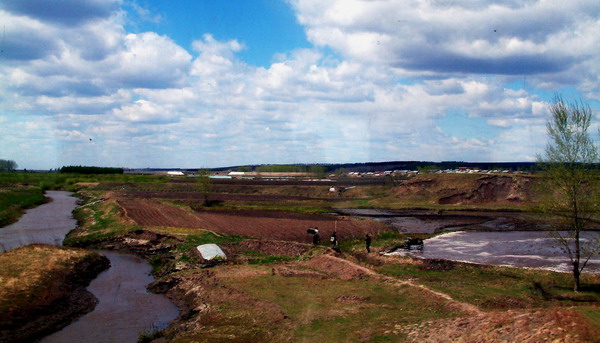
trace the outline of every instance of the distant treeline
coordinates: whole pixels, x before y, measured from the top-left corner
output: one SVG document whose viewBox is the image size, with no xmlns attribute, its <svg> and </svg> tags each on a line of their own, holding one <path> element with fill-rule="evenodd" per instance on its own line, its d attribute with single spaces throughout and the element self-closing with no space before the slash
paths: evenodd
<svg viewBox="0 0 600 343">
<path fill-rule="evenodd" d="M 0 171 L 14 171 L 17 167 L 18 166 L 16 162 L 12 160 L 8 160 L 0 159 Z"/>
<path fill-rule="evenodd" d="M 312 164 L 268 165 L 256 165 L 236 166 L 221 168 L 214 168 L 215 171 L 232 169 L 239 171 L 280 172 L 309 172 L 330 173 L 339 171 L 350 172 L 367 172 L 382 171 L 405 170 L 418 170 L 436 168 L 440 170 L 451 169 L 456 169 L 460 167 L 467 167 L 472 169 L 493 170 L 500 170 L 523 171 L 532 172 L 537 170 L 539 166 L 536 162 L 474 162 L 452 161 L 435 162 L 429 161 L 392 161 L 388 162 L 377 162 L 355 163 L 333 164 Z"/>
<path fill-rule="evenodd" d="M 65 166 L 60 169 L 60 173 L 66 173 L 87 174 L 123 174 L 124 172 L 123 168 L 98 167 L 88 166 Z"/>
</svg>

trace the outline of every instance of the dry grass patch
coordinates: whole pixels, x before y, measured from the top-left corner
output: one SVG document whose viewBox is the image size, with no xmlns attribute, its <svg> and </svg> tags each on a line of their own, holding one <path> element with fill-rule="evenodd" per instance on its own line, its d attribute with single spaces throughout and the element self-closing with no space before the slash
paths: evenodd
<svg viewBox="0 0 600 343">
<path fill-rule="evenodd" d="M 0 341 L 6 341 L 19 340 L 28 341 L 34 337 L 53 331 L 67 324 L 75 317 L 93 309 L 95 302 L 93 296 L 82 289 L 101 271 L 109 266 L 109 262 L 105 258 L 95 253 L 79 249 L 58 247 L 42 245 L 31 245 L 0 254 L 0 314 Z"/>
</svg>

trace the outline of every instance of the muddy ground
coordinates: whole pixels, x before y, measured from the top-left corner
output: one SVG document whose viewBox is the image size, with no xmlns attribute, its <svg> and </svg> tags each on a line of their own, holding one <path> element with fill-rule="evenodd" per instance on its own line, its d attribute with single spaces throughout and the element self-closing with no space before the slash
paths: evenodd
<svg viewBox="0 0 600 343">
<path fill-rule="evenodd" d="M 364 237 L 365 233 L 376 234 L 390 229 L 383 224 L 372 220 L 364 220 L 316 214 L 303 214 L 278 211 L 260 210 L 238 211 L 205 211 L 191 212 L 153 200 L 145 199 L 122 199 L 117 201 L 124 211 L 124 215 L 140 225 L 147 226 L 158 226 L 205 229 L 229 235 L 240 236 L 262 239 L 270 239 L 300 242 L 309 242 L 312 238 L 307 233 L 307 229 L 317 227 L 322 239 L 328 239 L 335 229 L 340 239 L 357 238 Z"/>
</svg>

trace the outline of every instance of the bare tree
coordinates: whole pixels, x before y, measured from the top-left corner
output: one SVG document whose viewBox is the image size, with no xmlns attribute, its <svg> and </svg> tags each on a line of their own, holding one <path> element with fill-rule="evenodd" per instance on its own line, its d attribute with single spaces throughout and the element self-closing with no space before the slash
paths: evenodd
<svg viewBox="0 0 600 343">
<path fill-rule="evenodd" d="M 208 196 L 212 188 L 212 184 L 209 175 L 209 171 L 205 169 L 200 169 L 202 170 L 198 170 L 198 178 L 196 182 L 196 186 L 198 191 L 201 195 L 203 199 L 202 206 L 208 206 L 210 202 L 209 201 Z"/>
<path fill-rule="evenodd" d="M 538 158 L 544 172 L 544 188 L 552 194 L 541 204 L 542 211 L 556 219 L 558 226 L 553 235 L 560 246 L 567 254 L 570 259 L 574 281 L 574 291 L 578 291 L 580 287 L 580 275 L 590 259 L 597 251 L 597 241 L 581 238 L 582 231 L 589 229 L 592 223 L 593 216 L 598 213 L 598 195 L 596 189 L 598 150 L 596 145 L 590 137 L 588 130 L 592 120 L 593 114 L 590 106 L 582 102 L 566 103 L 560 95 L 556 95 L 553 102 L 549 107 L 552 117 L 547 123 L 547 130 L 549 137 L 544 156 Z"/>
</svg>

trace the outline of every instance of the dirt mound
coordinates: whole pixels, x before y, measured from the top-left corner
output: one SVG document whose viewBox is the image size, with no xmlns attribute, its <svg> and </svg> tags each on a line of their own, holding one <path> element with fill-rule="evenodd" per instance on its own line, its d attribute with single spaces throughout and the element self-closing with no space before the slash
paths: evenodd
<svg viewBox="0 0 600 343">
<path fill-rule="evenodd" d="M 349 261 L 329 255 L 323 255 L 307 261 L 306 265 L 310 267 L 336 276 L 343 280 L 359 279 L 368 276 L 376 275 L 372 270 L 355 264 Z"/>
<path fill-rule="evenodd" d="M 257 252 L 267 255 L 280 256 L 297 257 L 303 255 L 310 249 L 310 245 L 300 243 L 284 241 L 266 240 L 247 240 L 240 242 L 236 249 Z"/>
<path fill-rule="evenodd" d="M 225 212 L 210 211 L 198 212 L 188 211 L 152 200 L 140 199 L 125 199 L 117 201 L 123 209 L 124 215 L 135 221 L 138 225 L 149 226 L 162 226 L 205 229 L 225 234 L 256 238 L 303 242 L 310 242 L 312 238 L 306 231 L 309 227 L 318 227 L 322 239 L 327 239 L 336 228 L 339 239 L 363 237 L 367 233 L 375 234 L 387 229 L 384 224 L 368 219 L 364 220 L 315 214 L 300 214 L 288 212 L 278 212 L 276 216 L 273 211 L 247 211 L 237 214 L 233 211 Z"/>
<path fill-rule="evenodd" d="M 488 175 L 441 174 L 437 175 L 425 175 L 408 181 L 397 187 L 396 196 L 439 204 L 518 204 L 522 203 L 530 198 L 531 178 L 526 176 L 512 175 Z"/>
<path fill-rule="evenodd" d="M 583 325 L 581 315 L 573 310 L 565 309 L 551 309 L 532 312 L 521 312 L 515 311 L 486 313 L 485 315 L 455 319 L 446 319 L 406 326 L 401 329 L 408 337 L 408 342 L 565 342 L 569 343 L 580 342 L 597 342 L 597 332 L 592 332 Z"/>
</svg>

